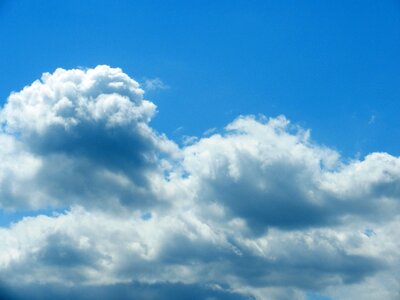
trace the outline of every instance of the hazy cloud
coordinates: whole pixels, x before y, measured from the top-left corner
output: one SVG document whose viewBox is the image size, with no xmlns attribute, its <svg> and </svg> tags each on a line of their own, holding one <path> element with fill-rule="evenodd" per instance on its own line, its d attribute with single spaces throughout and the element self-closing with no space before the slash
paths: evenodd
<svg viewBox="0 0 400 300">
<path fill-rule="evenodd" d="M 143 84 L 145 90 L 148 91 L 160 90 L 167 89 L 170 87 L 164 83 L 160 78 L 154 78 L 152 79 L 146 79 Z"/>
</svg>

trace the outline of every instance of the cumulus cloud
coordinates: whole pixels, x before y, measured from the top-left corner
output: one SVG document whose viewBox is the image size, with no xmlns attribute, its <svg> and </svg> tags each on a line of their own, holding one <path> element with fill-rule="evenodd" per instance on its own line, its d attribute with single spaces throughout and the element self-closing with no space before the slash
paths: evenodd
<svg viewBox="0 0 400 300">
<path fill-rule="evenodd" d="M 147 125 L 155 112 L 155 104 L 143 99 L 143 92 L 136 81 L 130 78 L 119 69 L 114 69 L 107 66 L 99 66 L 93 69 L 83 70 L 69 70 L 57 69 L 53 74 L 45 73 L 42 78 L 19 92 L 11 94 L 0 115 L 2 124 L 2 140 L 10 147 L 18 148 L 17 161 L 12 158 L 13 154 L 5 155 L 4 159 L 13 171 L 12 176 L 24 176 L 29 184 L 14 189 L 6 195 L 2 195 L 2 206 L 8 208 L 27 206 L 37 208 L 50 205 L 63 205 L 75 202 L 90 204 L 94 200 L 97 206 L 101 201 L 145 205 L 153 192 L 149 182 L 156 179 L 163 171 L 162 157 L 172 156 L 176 146 L 162 135 L 158 134 Z"/>
<path fill-rule="evenodd" d="M 12 93 L 0 113 L 0 208 L 9 210 L 55 208 L 64 212 L 49 216 L 39 215 L 26 218 L 0 229 L 0 294 L 9 299 L 41 299 L 45 298 L 110 299 L 117 297 L 132 299 L 306 299 L 307 292 L 321 292 L 335 299 L 398 299 L 399 235 L 400 159 L 385 153 L 372 153 L 361 160 L 344 161 L 336 151 L 315 143 L 310 137 L 310 132 L 290 123 L 284 116 L 273 118 L 246 116 L 238 117 L 223 130 L 195 139 L 181 147 L 150 127 L 157 106 L 145 99 L 139 84 L 120 69 L 99 65 L 94 69 L 56 70 L 18 92 Z"/>
<path fill-rule="evenodd" d="M 362 161 L 356 161 L 346 164 L 340 161 L 338 153 L 327 148 L 316 145 L 310 141 L 309 132 L 298 128 L 291 128 L 288 120 L 283 117 L 262 121 L 251 117 L 241 117 L 227 126 L 225 135 L 216 134 L 203 139 L 184 149 L 184 166 L 191 176 L 189 180 L 193 190 L 197 189 L 200 203 L 214 203 L 221 206 L 227 218 L 233 220 L 237 217 L 245 221 L 250 231 L 261 234 L 270 226 L 287 229 L 303 227 L 334 225 L 345 221 L 350 217 L 355 217 L 386 218 L 396 216 L 399 210 L 400 182 L 400 159 L 384 153 L 375 153 L 368 156 Z"/>
</svg>

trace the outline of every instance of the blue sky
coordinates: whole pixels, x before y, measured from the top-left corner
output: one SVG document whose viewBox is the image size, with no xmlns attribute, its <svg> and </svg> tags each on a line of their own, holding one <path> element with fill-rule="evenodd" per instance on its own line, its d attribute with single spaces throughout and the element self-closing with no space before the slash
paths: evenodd
<svg viewBox="0 0 400 300">
<path fill-rule="evenodd" d="M 0 297 L 8 300 L 33 299 L 96 299 L 101 295 L 106 298 L 147 299 L 283 299 L 327 300 L 334 299 L 398 299 L 400 227 L 400 118 L 400 1 L 370 1 L 43 1 L 0 0 Z"/>
<path fill-rule="evenodd" d="M 319 142 L 335 148 L 346 156 L 353 157 L 358 153 L 364 155 L 372 151 L 386 151 L 398 155 L 400 127 L 397 115 L 400 92 L 399 80 L 400 56 L 400 5 L 396 0 L 382 1 L 117 1 L 112 4 L 108 1 L 2 1 L 0 22 L 2 83 L 0 89 L 0 98 L 3 102 L 11 91 L 17 91 L 40 76 L 43 71 L 53 72 L 57 67 L 72 68 L 79 66 L 91 67 L 101 64 L 119 67 L 139 80 L 158 77 L 171 88 L 147 94 L 159 106 L 159 113 L 152 126 L 178 140 L 184 135 L 199 135 L 209 128 L 222 127 L 240 114 L 264 114 L 268 116 L 285 115 L 292 121 L 312 130 L 312 134 Z"/>
</svg>

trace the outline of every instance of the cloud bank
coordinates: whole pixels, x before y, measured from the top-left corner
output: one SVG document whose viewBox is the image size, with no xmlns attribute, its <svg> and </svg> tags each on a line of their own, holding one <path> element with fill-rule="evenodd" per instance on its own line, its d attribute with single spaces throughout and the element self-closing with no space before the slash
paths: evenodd
<svg viewBox="0 0 400 300">
<path fill-rule="evenodd" d="M 275 118 L 241 116 L 226 126 L 222 133 L 196 139 L 181 147 L 150 126 L 156 110 L 156 105 L 145 99 L 139 84 L 118 68 L 99 66 L 93 69 L 55 70 L 21 90 L 10 95 L 0 113 L 0 208 L 7 211 L 47 209 L 58 213 L 24 218 L 0 230 L 0 294 L 7 299 L 116 299 L 273 299 L 306 299 L 310 292 L 320 293 L 335 299 L 398 299 L 400 274 L 399 235 L 400 159 L 386 153 L 371 153 L 361 160 L 343 160 L 336 151 L 320 145 L 311 139 L 309 131 L 292 124 L 283 115 Z"/>
</svg>

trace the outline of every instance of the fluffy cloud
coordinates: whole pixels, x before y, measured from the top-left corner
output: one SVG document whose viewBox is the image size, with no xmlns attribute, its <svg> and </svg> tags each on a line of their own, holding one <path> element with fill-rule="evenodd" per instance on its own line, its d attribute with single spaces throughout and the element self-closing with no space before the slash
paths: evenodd
<svg viewBox="0 0 400 300">
<path fill-rule="evenodd" d="M 3 209 L 16 210 L 54 207 L 59 213 L 28 217 L 0 230 L 0 279 L 3 283 L 0 293 L 3 298 L 16 299 L 68 298 L 97 299 L 101 294 L 104 299 L 119 297 L 131 299 L 305 299 L 309 291 L 320 292 L 337 299 L 398 299 L 399 260 L 399 235 L 400 159 L 385 153 L 372 153 L 362 160 L 344 161 L 337 152 L 312 142 L 308 131 L 291 124 L 285 117 L 270 118 L 240 117 L 227 126 L 223 132 L 199 139 L 181 147 L 151 128 L 149 123 L 156 109 L 154 104 L 144 99 L 139 84 L 119 69 L 99 66 L 88 70 L 57 70 L 10 96 L 0 113 L 0 205 Z"/>
<path fill-rule="evenodd" d="M 198 202 L 220 205 L 228 219 L 233 220 L 238 217 L 246 222 L 249 230 L 256 234 L 262 234 L 269 227 L 276 227 L 286 229 L 295 229 L 300 227 L 325 226 L 346 222 L 351 217 L 386 219 L 396 216 L 399 212 L 400 182 L 400 159 L 384 153 L 375 153 L 368 156 L 362 161 L 356 161 L 346 164 L 340 161 L 338 153 L 326 148 L 314 144 L 310 141 L 309 132 L 291 126 L 284 117 L 266 120 L 257 120 L 253 117 L 241 117 L 227 126 L 225 134 L 205 138 L 184 149 L 184 167 L 190 175 L 191 189 L 197 190 Z"/>
<path fill-rule="evenodd" d="M 148 124 L 155 111 L 155 104 L 143 99 L 143 93 L 138 84 L 119 69 L 114 69 L 107 66 L 99 66 L 88 70 L 68 70 L 58 69 L 52 74 L 45 73 L 40 81 L 36 81 L 19 92 L 11 94 L 1 114 L 3 132 L 2 137 L 10 147 L 19 148 L 10 154 L 4 154 L 4 162 L 12 169 L 11 176 L 22 177 L 29 183 L 18 186 L 1 197 L 1 205 L 6 208 L 25 207 L 67 206 L 71 203 L 78 202 L 90 206 L 94 200 L 97 207 L 103 200 L 108 206 L 110 202 L 145 206 L 149 199 L 154 199 L 150 182 L 159 180 L 164 170 L 162 158 L 169 156 L 175 151 L 176 145 L 153 131 Z M 20 180 L 13 180 L 17 186 Z M 5 191 L 10 189 L 8 184 Z"/>
</svg>

